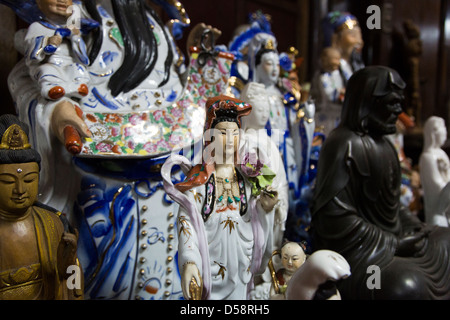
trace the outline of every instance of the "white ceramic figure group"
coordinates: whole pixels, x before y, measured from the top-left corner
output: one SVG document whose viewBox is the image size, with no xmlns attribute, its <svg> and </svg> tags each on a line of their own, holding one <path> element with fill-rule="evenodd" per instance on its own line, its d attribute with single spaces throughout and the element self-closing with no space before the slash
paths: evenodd
<svg viewBox="0 0 450 320">
<path fill-rule="evenodd" d="M 8 83 L 20 119 L 30 126 L 30 142 L 42 157 L 39 201 L 64 212 L 80 231 L 78 256 L 83 267 L 86 299 L 177 299 L 182 298 L 247 299 L 259 274 L 266 291 L 262 296 L 268 299 L 271 280 L 266 264 L 273 251 L 281 247 L 289 207 L 293 194 L 299 193 L 301 169 L 307 160 L 314 129 L 314 104 L 306 104 L 306 117 L 298 118 L 298 111 L 283 104 L 284 94 L 277 86 L 279 79 L 279 57 L 274 36 L 261 31 L 252 39 L 249 51 L 249 82 L 236 101 L 223 97 L 233 55 L 215 50 L 210 26 L 202 25 L 203 35 L 193 43 L 187 66 L 183 64 L 184 58 L 173 41 L 190 21 L 181 3 L 167 4 L 169 15 L 175 15 L 169 26 L 163 24 L 158 15 L 142 1 L 97 0 L 73 1 L 37 0 L 35 8 L 23 1 L 5 3 L 30 18 L 30 28 L 16 32 L 16 47 L 24 56 L 10 75 Z M 231 164 L 224 165 L 214 157 L 203 157 L 200 164 L 192 163 L 203 150 L 195 147 L 203 144 L 204 132 L 215 129 L 212 140 L 205 141 L 205 151 L 212 142 L 231 154 Z M 193 145 L 194 155 L 168 157 L 169 153 L 190 150 Z M 227 111 L 223 114 L 208 114 L 215 109 Z M 181 170 L 170 171 L 174 163 L 180 164 Z M 70 152 L 65 149 L 69 145 L 76 148 Z M 267 122 L 271 130 L 268 136 Z M 226 163 L 229 158 L 220 158 Z"/>
</svg>

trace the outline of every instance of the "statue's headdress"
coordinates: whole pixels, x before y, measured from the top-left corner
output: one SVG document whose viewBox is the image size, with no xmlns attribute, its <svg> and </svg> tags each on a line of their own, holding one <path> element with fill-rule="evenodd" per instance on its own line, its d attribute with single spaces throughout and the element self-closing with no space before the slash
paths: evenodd
<svg viewBox="0 0 450 320">
<path fill-rule="evenodd" d="M 327 14 L 323 21 L 323 27 L 324 47 L 327 47 L 331 45 L 331 41 L 333 34 L 337 33 L 343 30 L 347 29 L 351 30 L 359 25 L 357 18 L 353 15 L 347 12 L 334 11 Z"/>
<path fill-rule="evenodd" d="M 237 123 L 240 128 L 241 124 L 241 117 L 247 115 L 251 112 L 252 106 L 238 99 L 223 95 L 220 96 L 209 98 L 206 103 L 206 107 L 207 111 L 205 125 L 205 131 L 206 131 L 212 128 L 219 122 L 224 121 Z M 181 182 L 176 185 L 177 189 L 184 192 L 198 186 L 203 185 L 207 182 L 211 175 L 215 170 L 215 164 L 210 162 L 205 158 L 203 163 L 195 166 L 188 172 L 185 181 Z M 210 143 L 205 141 L 205 146 Z"/>
<path fill-rule="evenodd" d="M 17 117 L 11 114 L 6 114 L 1 116 L 0 117 L 0 164 L 36 162 L 40 165 L 41 158 L 38 152 L 31 148 L 28 137 L 28 126 L 17 118 Z"/>
</svg>

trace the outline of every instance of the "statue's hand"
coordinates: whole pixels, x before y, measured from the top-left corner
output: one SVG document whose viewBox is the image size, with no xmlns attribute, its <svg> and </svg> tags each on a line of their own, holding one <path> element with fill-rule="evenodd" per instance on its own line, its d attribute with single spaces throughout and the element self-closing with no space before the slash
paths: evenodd
<svg viewBox="0 0 450 320">
<path fill-rule="evenodd" d="M 421 241 L 426 237 L 431 230 L 427 229 L 423 229 L 418 232 L 406 235 L 400 238 L 399 239 L 395 255 L 403 257 L 410 257 L 412 256 L 421 249 L 422 245 Z"/>
<path fill-rule="evenodd" d="M 78 232 L 76 229 L 74 233 L 64 232 L 62 236 L 60 244 L 58 247 L 58 259 L 59 271 L 61 275 L 66 275 L 67 268 L 71 265 L 76 264 L 77 250 Z"/>
<path fill-rule="evenodd" d="M 200 273 L 195 263 L 187 263 L 183 265 L 181 283 L 183 294 L 186 299 L 195 300 L 200 300 L 201 298 L 202 281 L 201 278 Z M 192 286 L 199 288 L 196 290 L 192 290 L 191 286 L 191 282 L 196 282 Z"/>
<path fill-rule="evenodd" d="M 278 201 L 278 192 L 274 190 L 269 186 L 268 187 L 262 190 L 260 196 L 259 200 L 262 208 L 267 212 L 269 212 L 273 210 Z"/>
<path fill-rule="evenodd" d="M 283 225 L 286 220 L 287 216 L 286 211 L 279 207 L 278 206 L 275 210 L 274 224 L 277 225 Z"/>
<path fill-rule="evenodd" d="M 58 47 L 61 45 L 62 41 L 62 37 L 59 35 L 53 35 L 48 38 L 48 44 L 53 46 Z"/>
<path fill-rule="evenodd" d="M 52 131 L 57 138 L 64 144 L 66 144 L 65 131 L 65 127 L 73 127 L 78 133 L 82 137 L 90 137 L 91 134 L 85 122 L 81 117 L 82 112 L 79 108 L 74 106 L 73 104 L 66 100 L 63 100 L 56 105 L 52 114 L 51 119 L 51 125 Z"/>
</svg>

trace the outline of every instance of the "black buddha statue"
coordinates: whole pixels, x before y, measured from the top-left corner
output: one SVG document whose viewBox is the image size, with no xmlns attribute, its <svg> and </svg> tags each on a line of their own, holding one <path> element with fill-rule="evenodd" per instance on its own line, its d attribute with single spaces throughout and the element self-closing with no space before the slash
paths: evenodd
<svg viewBox="0 0 450 320">
<path fill-rule="evenodd" d="M 450 299 L 450 229 L 426 225 L 414 216 L 400 202 L 400 192 L 401 172 L 397 152 L 387 138 L 389 134 L 395 133 L 397 117 L 402 112 L 403 92 L 405 84 L 396 71 L 382 66 L 371 66 L 358 71 L 349 80 L 342 112 L 342 119 L 340 125 L 330 133 L 322 148 L 319 161 L 314 200 L 312 206 L 312 230 L 315 249 L 331 249 L 344 256 L 351 266 L 352 275 L 340 284 L 339 289 L 343 299 Z M 378 286 L 369 286 L 374 268 L 369 266 L 376 266 L 379 272 Z"/>
</svg>

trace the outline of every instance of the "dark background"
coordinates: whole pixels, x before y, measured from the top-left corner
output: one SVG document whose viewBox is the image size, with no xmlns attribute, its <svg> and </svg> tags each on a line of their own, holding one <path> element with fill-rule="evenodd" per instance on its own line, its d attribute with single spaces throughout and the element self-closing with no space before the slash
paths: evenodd
<svg viewBox="0 0 450 320">
<path fill-rule="evenodd" d="M 236 27 L 247 23 L 249 14 L 258 10 L 271 16 L 272 30 L 277 38 L 279 51 L 285 51 L 291 46 L 297 47 L 304 61 L 299 70 L 300 83 L 308 82 L 317 68 L 317 59 L 322 47 L 321 42 L 322 36 L 320 22 L 327 12 L 334 10 L 349 11 L 357 17 L 361 26 L 365 43 L 363 55 L 366 65 L 379 64 L 389 66 L 399 71 L 402 76 L 406 77 L 405 62 L 406 58 L 402 49 L 406 40 L 403 24 L 409 18 L 420 30 L 423 49 L 420 59 L 419 75 L 420 93 L 422 107 L 416 115 L 416 127 L 405 135 L 405 151 L 416 161 L 422 142 L 421 127 L 424 121 L 431 115 L 443 117 L 448 125 L 450 118 L 449 110 L 450 102 L 450 0 L 296 0 L 181 0 L 191 21 L 191 26 L 186 31 L 184 38 L 176 42 L 182 51 L 186 52 L 186 40 L 189 30 L 198 23 L 203 22 L 222 30 L 222 36 L 217 40 L 218 44 L 228 44 Z M 0 4 L 0 85 L 2 104 L 0 113 L 14 113 L 14 107 L 7 86 L 7 76 L 20 58 L 13 47 L 13 39 L 15 30 L 28 26 L 8 8 Z M 381 8 L 382 22 L 380 30 L 369 30 L 365 25 L 370 14 L 366 13 L 368 5 L 377 5 Z M 165 22 L 169 19 L 161 9 L 157 8 Z"/>
</svg>

